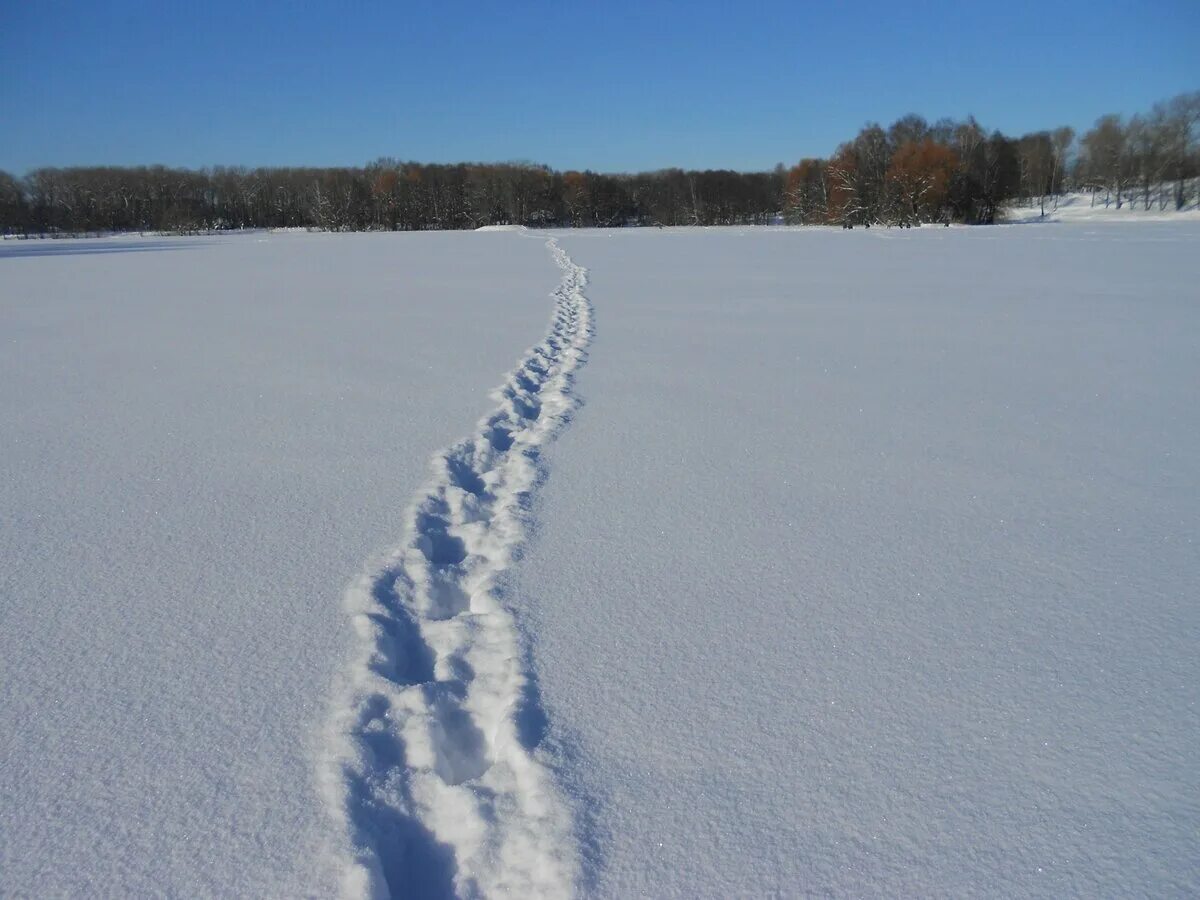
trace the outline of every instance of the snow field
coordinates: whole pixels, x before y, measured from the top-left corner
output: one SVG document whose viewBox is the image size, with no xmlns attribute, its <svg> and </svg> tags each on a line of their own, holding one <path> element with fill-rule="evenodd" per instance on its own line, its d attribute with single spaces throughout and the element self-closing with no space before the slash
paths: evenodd
<svg viewBox="0 0 1200 900">
<path fill-rule="evenodd" d="M 1090 222 L 1125 223 L 1136 222 L 1173 222 L 1182 223 L 1200 221 L 1200 203 L 1196 202 L 1197 183 L 1193 181 L 1187 184 L 1185 196 L 1189 198 L 1182 209 L 1175 209 L 1175 184 L 1169 183 L 1151 186 L 1149 209 L 1142 190 L 1133 189 L 1123 192 L 1123 203 L 1119 209 L 1112 194 L 1100 191 L 1094 196 L 1089 192 L 1070 193 L 1057 198 L 1047 197 L 1044 218 L 1039 204 L 1010 206 L 1004 212 L 1004 222 L 1014 224 L 1071 222 L 1077 223 Z"/>
<path fill-rule="evenodd" d="M 1200 562 L 1200 321 L 1190 264 L 1200 225 L 1176 218 L 1169 223 L 1067 222 L 1056 228 L 691 229 L 378 235 L 264 234 L 196 239 L 5 242 L 0 250 L 0 895 L 253 896 L 1190 896 L 1198 893 Z"/>
<path fill-rule="evenodd" d="M 430 234 L 408 235 L 249 234 L 217 238 L 17 242 L 0 245 L 0 763 L 0 896 L 336 896 L 348 843 L 319 788 L 332 683 L 358 642 L 341 600 L 347 586 L 372 555 L 397 544 L 432 450 L 464 436 L 488 406 L 487 394 L 523 348 L 543 334 L 559 274 L 543 243 L 514 235 Z"/>
<path fill-rule="evenodd" d="M 511 574 L 507 594 L 520 599 L 556 766 L 580 826 L 588 896 L 1192 896 L 1200 889 L 1194 834 L 1200 819 L 1200 606 L 1200 406 L 1200 312 L 1189 262 L 1200 235 L 1194 223 L 1047 228 L 577 232 L 560 243 L 590 273 L 588 292 L 602 322 L 577 387 L 586 405 L 570 431 L 546 454 L 553 476 L 540 496 L 536 541 Z"/>
</svg>

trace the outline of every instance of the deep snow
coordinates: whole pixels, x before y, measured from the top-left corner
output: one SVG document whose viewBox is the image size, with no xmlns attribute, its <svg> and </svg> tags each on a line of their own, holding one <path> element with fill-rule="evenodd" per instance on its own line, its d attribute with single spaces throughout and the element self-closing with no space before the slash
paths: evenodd
<svg viewBox="0 0 1200 900">
<path fill-rule="evenodd" d="M 0 244 L 0 856 L 0 895 L 332 896 L 337 890 L 342 839 L 317 787 L 329 688 L 350 646 L 350 627 L 341 596 L 352 577 L 402 535 L 406 505 L 428 477 L 429 454 L 465 434 L 489 407 L 487 392 L 544 331 L 560 273 L 541 242 L 514 235 L 259 235 L 226 238 L 15 242 Z"/>
<path fill-rule="evenodd" d="M 334 693 L 322 782 L 331 807 L 341 813 L 353 850 L 343 883 L 347 896 L 469 896 L 562 897 L 576 894 L 580 861 L 573 845 L 569 809 L 539 749 L 538 709 L 511 603 L 495 586 L 524 548 L 535 489 L 546 479 L 541 453 L 570 420 L 577 405 L 572 389 L 592 335 L 591 308 L 584 293 L 586 274 L 551 238 L 545 243 L 563 274 L 548 335 L 527 353 L 492 396 L 497 407 L 480 421 L 474 435 L 435 455 L 433 480 L 413 499 L 401 545 L 384 562 L 351 586 L 345 598 L 361 640 Z"/>
<path fill-rule="evenodd" d="M 1192 266 L 1200 225 L 1034 228 L 570 233 L 560 243 L 588 272 L 598 331 L 578 386 L 585 404 L 573 428 L 550 450 L 537 539 L 508 589 L 523 602 L 545 712 L 588 853 L 586 874 L 595 896 L 1194 896 L 1200 889 L 1200 606 L 1200 305 Z"/>
<path fill-rule="evenodd" d="M 1198 531 L 1200 524 L 1200 314 L 1191 273 L 1198 223 L 971 229 L 693 229 L 500 234 L 309 235 L 2 243 L 0 259 L 0 894 L 330 896 L 339 890 L 623 896 L 1192 895 L 1200 890 L 1194 834 L 1200 825 Z"/>
</svg>

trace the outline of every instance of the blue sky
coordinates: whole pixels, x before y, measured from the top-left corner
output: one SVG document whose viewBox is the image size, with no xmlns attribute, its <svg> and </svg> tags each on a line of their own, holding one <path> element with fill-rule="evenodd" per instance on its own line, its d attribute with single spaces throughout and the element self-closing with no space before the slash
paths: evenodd
<svg viewBox="0 0 1200 900">
<path fill-rule="evenodd" d="M 528 159 L 558 167 L 624 171 L 680 166 L 760 169 L 812 155 L 827 155 L 868 121 L 889 122 L 912 110 L 932 119 L 973 113 L 986 126 L 1014 133 L 1066 124 L 1085 127 L 1106 111 L 1133 113 L 1182 91 L 1200 89 L 1200 2 L 929 3 L 745 2 L 395 2 L 391 3 L 77 2 L 0 0 L 0 168 L 20 174 L 39 165 L 164 163 L 170 165 L 358 165 L 383 155 L 423 161 Z"/>
</svg>

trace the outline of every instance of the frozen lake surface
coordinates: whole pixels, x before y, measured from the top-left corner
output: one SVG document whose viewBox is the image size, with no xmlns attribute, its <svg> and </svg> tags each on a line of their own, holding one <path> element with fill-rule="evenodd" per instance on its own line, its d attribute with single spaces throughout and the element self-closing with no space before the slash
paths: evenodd
<svg viewBox="0 0 1200 900">
<path fill-rule="evenodd" d="M 567 746 L 561 767 L 586 827 L 598 896 L 1102 896 L 1185 896 L 1200 890 L 1200 707 L 1200 299 L 1188 261 L 1200 243 L 1200 225 L 1116 225 L 1032 228 L 571 234 L 561 244 L 589 273 L 598 332 L 578 387 L 586 402 L 575 426 L 553 450 L 537 542 L 516 576 L 551 734 Z"/>
<path fill-rule="evenodd" d="M 1200 222 L 1102 222 L 985 228 L 621 230 L 554 234 L 256 235 L 0 243 L 0 894 L 326 896 L 338 893 L 635 896 L 1189 896 L 1200 891 L 1195 839 L 1200 822 L 1200 309 L 1193 272 Z"/>
<path fill-rule="evenodd" d="M 0 246 L 0 598 L 0 895 L 331 896 L 341 877 L 325 845 L 337 838 L 315 783 L 326 697 L 349 640 L 341 593 L 368 558 L 397 542 L 405 508 L 426 476 L 430 453 L 466 433 L 488 405 L 487 392 L 542 331 L 559 273 L 540 242 L 513 235 L 429 234 L 399 236 L 292 234 L 186 239 L 7 242 Z"/>
</svg>

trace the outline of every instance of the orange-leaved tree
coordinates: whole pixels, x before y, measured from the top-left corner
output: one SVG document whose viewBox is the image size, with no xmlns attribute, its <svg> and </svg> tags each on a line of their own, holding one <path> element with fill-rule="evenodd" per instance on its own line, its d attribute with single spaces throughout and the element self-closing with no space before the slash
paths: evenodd
<svg viewBox="0 0 1200 900">
<path fill-rule="evenodd" d="M 888 191 L 893 200 L 896 218 L 902 224 L 936 221 L 943 218 L 951 181 L 958 163 L 957 155 L 951 148 L 927 138 L 920 141 L 912 141 L 902 144 L 893 155 L 886 176 Z"/>
</svg>

